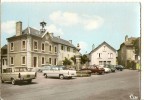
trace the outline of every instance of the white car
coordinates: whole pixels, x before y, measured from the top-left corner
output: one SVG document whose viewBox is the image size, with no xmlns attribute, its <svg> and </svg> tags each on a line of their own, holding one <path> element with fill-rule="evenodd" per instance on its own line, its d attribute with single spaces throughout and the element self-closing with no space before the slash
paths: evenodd
<svg viewBox="0 0 144 100">
<path fill-rule="evenodd" d="M 1 78 L 2 83 L 6 81 L 8 81 L 12 83 L 14 85 L 17 83 L 15 82 L 22 81 L 28 81 L 26 82 L 31 83 L 33 78 L 34 79 L 35 79 L 37 75 L 36 76 L 36 72 L 29 72 L 27 69 L 27 67 L 9 67 L 5 69 L 1 75 L 2 75 Z"/>
<path fill-rule="evenodd" d="M 99 64 L 100 68 L 104 68 L 105 72 L 106 73 L 112 72 L 111 71 L 111 69 L 107 67 L 104 67 L 104 65 L 100 65 Z"/>
<path fill-rule="evenodd" d="M 104 67 L 105 73 L 107 73 L 111 72 L 111 69 L 106 67 Z"/>
<path fill-rule="evenodd" d="M 51 69 L 47 70 L 45 70 L 44 69 L 43 74 L 46 78 L 49 77 L 57 77 L 61 79 L 67 78 L 71 78 L 77 76 L 76 71 L 77 70 L 70 70 L 63 66 L 54 66 L 52 67 L 51 65 Z"/>
</svg>

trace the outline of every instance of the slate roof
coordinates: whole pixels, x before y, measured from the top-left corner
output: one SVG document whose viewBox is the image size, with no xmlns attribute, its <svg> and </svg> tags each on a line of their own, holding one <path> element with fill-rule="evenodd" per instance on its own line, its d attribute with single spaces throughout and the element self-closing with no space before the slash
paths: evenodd
<svg viewBox="0 0 144 100">
<path fill-rule="evenodd" d="M 23 30 L 22 34 L 31 34 L 37 36 L 42 37 L 42 35 L 44 34 L 40 33 L 40 31 L 30 27 L 28 27 L 24 30 Z"/>
<path fill-rule="evenodd" d="M 106 46 L 110 47 L 115 53 L 116 51 L 114 48 L 104 41 L 103 43 L 102 43 L 90 52 L 89 54 L 93 53 L 95 51 L 103 45 L 108 45 Z"/>
<path fill-rule="evenodd" d="M 7 45 L 6 44 L 0 49 L 7 49 Z"/>
<path fill-rule="evenodd" d="M 75 47 L 75 46 L 68 41 L 60 38 L 58 37 L 53 36 L 52 40 L 53 42 L 62 44 L 76 48 Z"/>
<path fill-rule="evenodd" d="M 40 31 L 36 29 L 29 27 L 26 28 L 26 29 L 22 31 L 22 35 L 30 34 L 38 37 L 42 38 L 42 36 L 46 33 L 40 33 Z M 76 48 L 73 44 L 68 41 L 55 36 L 52 36 L 51 39 L 53 42 L 63 44 L 71 47 Z M 13 36 L 9 38 L 17 37 L 16 36 L 16 35 Z"/>
</svg>

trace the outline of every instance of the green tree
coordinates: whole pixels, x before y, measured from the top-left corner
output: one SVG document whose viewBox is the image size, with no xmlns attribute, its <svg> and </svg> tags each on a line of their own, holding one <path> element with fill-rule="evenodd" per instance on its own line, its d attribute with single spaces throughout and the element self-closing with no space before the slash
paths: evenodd
<svg viewBox="0 0 144 100">
<path fill-rule="evenodd" d="M 87 54 L 86 56 L 85 54 L 81 56 L 81 64 L 85 64 L 85 63 L 90 61 L 88 57 L 87 58 Z"/>
<path fill-rule="evenodd" d="M 70 61 L 70 60 L 65 57 L 65 60 L 63 60 L 63 65 L 67 65 L 65 66 L 70 65 L 73 63 Z"/>
<path fill-rule="evenodd" d="M 74 57 L 71 57 L 71 59 L 74 63 L 75 65 L 76 63 L 76 56 L 72 56 Z"/>
<path fill-rule="evenodd" d="M 137 39 L 133 41 L 133 43 L 135 50 L 135 54 L 140 55 L 140 38 L 137 38 Z"/>
</svg>

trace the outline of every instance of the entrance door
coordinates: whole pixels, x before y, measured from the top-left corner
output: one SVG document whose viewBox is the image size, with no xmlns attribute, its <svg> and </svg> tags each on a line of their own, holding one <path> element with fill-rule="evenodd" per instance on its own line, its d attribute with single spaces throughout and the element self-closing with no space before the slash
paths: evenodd
<svg viewBox="0 0 144 100">
<path fill-rule="evenodd" d="M 34 65 L 33 63 L 34 67 L 37 67 L 37 57 L 34 57 L 33 60 Z"/>
<path fill-rule="evenodd" d="M 106 61 L 104 61 L 104 65 L 106 65 Z"/>
</svg>

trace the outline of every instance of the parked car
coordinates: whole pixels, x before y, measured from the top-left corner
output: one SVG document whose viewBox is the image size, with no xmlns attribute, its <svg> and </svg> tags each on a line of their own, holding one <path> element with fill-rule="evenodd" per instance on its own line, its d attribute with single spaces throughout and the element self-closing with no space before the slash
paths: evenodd
<svg viewBox="0 0 144 100">
<path fill-rule="evenodd" d="M 80 69 L 83 70 L 90 70 L 92 74 L 93 73 L 104 74 L 104 68 L 100 67 L 97 65 L 90 65 L 90 66 Z"/>
<path fill-rule="evenodd" d="M 76 74 L 76 70 L 70 70 L 68 69 L 64 66 L 51 66 L 49 70 L 44 70 L 43 72 L 43 76 L 44 74 L 45 78 L 50 77 L 57 77 L 61 79 L 67 78 L 71 78 L 77 76 Z"/>
<path fill-rule="evenodd" d="M 106 73 L 110 73 L 111 71 L 111 69 L 107 67 L 106 67 L 103 65 L 98 65 L 102 68 L 104 68 L 104 72 Z"/>
<path fill-rule="evenodd" d="M 49 65 L 43 65 L 42 67 L 38 67 L 37 70 L 39 72 L 43 72 L 44 70 L 48 70 L 52 67 Z"/>
<path fill-rule="evenodd" d="M 26 82 L 30 83 L 33 81 L 31 80 L 36 78 L 36 72 L 29 72 L 27 69 L 27 67 L 8 67 L 10 68 L 6 68 L 4 72 L 3 70 L 3 73 L 1 75 L 1 81 L 2 83 L 6 81 L 10 82 L 14 85 L 19 81 L 28 81 Z"/>
<path fill-rule="evenodd" d="M 114 67 L 118 70 L 122 71 L 124 68 L 122 65 L 117 65 Z"/>
<path fill-rule="evenodd" d="M 106 68 L 110 68 L 111 72 L 115 72 L 116 69 L 114 65 L 105 65 Z"/>
</svg>

